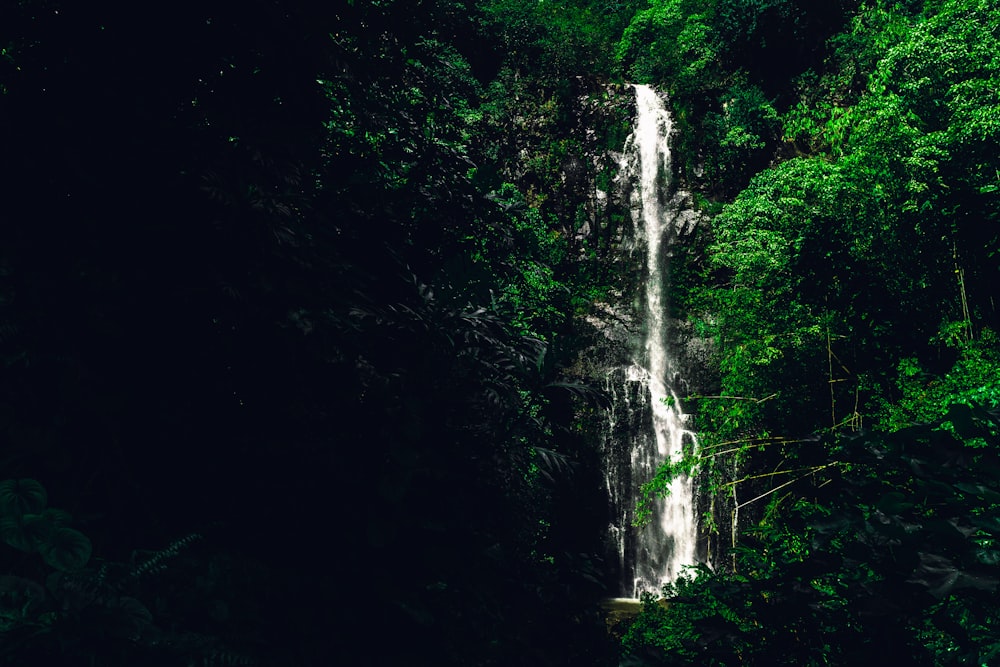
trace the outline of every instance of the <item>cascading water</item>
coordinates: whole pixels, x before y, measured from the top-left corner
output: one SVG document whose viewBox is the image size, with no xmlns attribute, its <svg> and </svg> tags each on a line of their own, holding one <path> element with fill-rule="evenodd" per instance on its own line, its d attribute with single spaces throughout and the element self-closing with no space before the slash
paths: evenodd
<svg viewBox="0 0 1000 667">
<path fill-rule="evenodd" d="M 677 392 L 681 378 L 670 353 L 670 343 L 667 331 L 667 291 L 669 246 L 685 213 L 670 201 L 671 156 L 668 142 L 671 130 L 670 116 L 661 97 L 649 86 L 635 85 L 636 115 L 633 132 L 626 143 L 621 172 L 631 187 L 631 202 L 637 245 L 645 254 L 643 296 L 639 306 L 642 322 L 642 344 L 634 345 L 631 366 L 611 372 L 608 387 L 615 403 L 612 412 L 611 436 L 615 441 L 607 468 L 607 487 L 614 511 L 610 531 L 618 553 L 622 597 L 639 597 L 643 591 L 657 593 L 663 584 L 675 581 L 685 565 L 695 564 L 698 558 L 694 481 L 686 476 L 673 479 L 667 496 L 652 503 L 650 521 L 641 527 L 633 526 L 634 511 L 642 485 L 650 481 L 663 461 L 680 459 L 685 448 L 697 445 L 693 432 L 687 431 Z"/>
</svg>

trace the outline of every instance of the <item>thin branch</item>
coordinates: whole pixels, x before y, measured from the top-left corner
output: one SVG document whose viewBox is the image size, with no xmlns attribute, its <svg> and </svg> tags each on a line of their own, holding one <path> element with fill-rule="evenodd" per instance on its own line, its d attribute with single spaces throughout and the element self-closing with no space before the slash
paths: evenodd
<svg viewBox="0 0 1000 667">
<path fill-rule="evenodd" d="M 698 453 L 699 459 L 712 459 L 726 454 L 744 451 L 748 446 L 757 447 L 764 447 L 781 444 L 795 444 L 809 442 L 811 440 L 797 439 L 774 439 L 769 441 L 734 441 L 711 446 L 713 448 L 731 444 L 742 444 L 745 446 L 735 447 L 720 451 L 705 452 L 704 449 L 710 449 L 708 446 Z"/>
<path fill-rule="evenodd" d="M 773 437 L 752 438 L 726 441 L 704 446 L 700 449 L 705 450 L 726 446 L 739 444 L 757 446 L 764 446 L 769 444 L 788 443 L 797 443 L 804 442 L 807 440 L 786 438 L 782 436 L 771 436 Z"/>
<path fill-rule="evenodd" d="M 829 464 L 821 466 L 814 466 L 802 468 L 778 471 L 749 476 L 719 485 L 719 488 L 723 488 L 736 485 L 750 480 L 777 476 L 797 473 L 807 471 L 807 474 L 811 474 L 828 467 Z"/>
<path fill-rule="evenodd" d="M 777 396 L 777 391 L 768 396 L 761 398 L 724 395 L 690 395 L 684 398 L 687 400 L 693 400 L 710 399 L 723 400 L 746 401 L 750 401 L 759 404 L 774 398 Z"/>
<path fill-rule="evenodd" d="M 843 464 L 843 462 L 836 461 L 816 468 L 805 474 L 788 481 L 763 493 L 752 499 L 744 502 L 737 506 L 736 509 L 738 509 L 770 495 L 778 491 L 779 490 L 826 468 Z"/>
<path fill-rule="evenodd" d="M 745 450 L 741 447 L 736 447 L 738 448 L 734 448 L 718 452 L 714 452 L 710 454 L 699 457 L 705 460 L 713 459 L 730 453 L 737 453 Z M 771 444 L 783 444 L 781 443 L 768 443 Z M 766 446 L 765 444 L 760 446 Z"/>
<path fill-rule="evenodd" d="M 853 375 L 853 373 L 844 365 L 843 361 L 839 358 L 837 354 L 831 350 L 832 358 L 837 361 L 843 371 L 849 375 Z M 847 337 L 841 336 L 837 336 L 837 338 L 845 338 Z"/>
<path fill-rule="evenodd" d="M 828 358 L 828 372 L 830 392 L 831 408 L 831 423 L 833 428 L 836 428 L 836 405 L 833 372 L 833 361 L 832 346 L 829 327 L 827 328 L 826 335 L 826 339 Z"/>
<path fill-rule="evenodd" d="M 846 425 L 852 427 L 852 430 L 857 431 L 858 427 L 857 425 L 860 420 L 860 415 L 856 409 L 838 423 L 833 426 L 834 430 Z"/>
<path fill-rule="evenodd" d="M 958 279 L 960 295 L 960 300 L 963 316 L 964 333 L 967 342 L 973 340 L 971 318 L 967 299 L 965 282 L 964 277 L 964 269 L 959 265 L 957 251 L 957 244 L 953 242 L 953 257 L 955 265 L 955 273 Z"/>
</svg>

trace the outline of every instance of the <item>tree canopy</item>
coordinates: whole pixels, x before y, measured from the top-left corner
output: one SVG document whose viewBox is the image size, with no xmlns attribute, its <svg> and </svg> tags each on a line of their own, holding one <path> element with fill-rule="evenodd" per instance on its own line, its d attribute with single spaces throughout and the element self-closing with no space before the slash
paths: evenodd
<svg viewBox="0 0 1000 667">
<path fill-rule="evenodd" d="M 682 311 L 715 341 L 718 395 L 689 397 L 704 443 L 700 454 L 665 468 L 648 490 L 653 495 L 678 471 L 699 469 L 712 493 L 728 495 L 742 534 L 728 554 L 666 591 L 674 605 L 648 605 L 625 641 L 638 664 L 838 664 L 880 656 L 920 664 L 989 664 L 995 654 L 992 599 L 997 579 L 992 528 L 982 522 L 993 510 L 997 385 L 997 311 L 992 287 L 998 275 L 995 96 L 998 75 L 995 2 L 954 2 L 897 4 L 874 2 L 807 7 L 788 3 L 707 3 L 685 13 L 683 3 L 658 3 L 647 12 L 671 12 L 680 29 L 716 21 L 702 42 L 713 55 L 700 79 L 686 79 L 681 71 L 649 69 L 640 51 L 622 50 L 623 65 L 675 91 L 674 104 L 695 136 L 685 139 L 688 179 L 705 193 L 710 229 L 704 239 L 704 260 L 675 292 Z M 668 47 L 679 59 L 700 49 L 682 41 Z"/>
</svg>

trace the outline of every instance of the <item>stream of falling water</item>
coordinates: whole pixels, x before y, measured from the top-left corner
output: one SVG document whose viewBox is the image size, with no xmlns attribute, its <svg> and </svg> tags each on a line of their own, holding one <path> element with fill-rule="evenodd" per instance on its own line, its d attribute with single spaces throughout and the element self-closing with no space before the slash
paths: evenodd
<svg viewBox="0 0 1000 667">
<path fill-rule="evenodd" d="M 637 234 L 645 252 L 645 297 L 642 307 L 644 341 L 625 374 L 626 383 L 638 383 L 644 411 L 649 416 L 643 426 L 648 433 L 630 433 L 630 490 L 619 501 L 636 503 L 642 485 L 651 480 L 663 461 L 680 459 L 685 448 L 697 445 L 694 434 L 685 428 L 685 418 L 676 392 L 680 379 L 671 355 L 667 327 L 668 248 L 675 231 L 680 212 L 669 201 L 671 171 L 669 142 L 671 119 L 663 99 L 649 86 L 635 85 L 637 114 L 632 135 L 626 145 L 622 166 L 623 175 L 634 183 L 632 208 Z M 685 565 L 696 564 L 697 529 L 694 482 L 690 477 L 682 476 L 674 479 L 665 498 L 654 501 L 650 521 L 642 527 L 612 526 L 612 533 L 622 541 L 619 550 L 624 561 L 628 552 L 633 563 L 622 563 L 624 596 L 639 597 L 643 591 L 658 593 L 663 584 L 675 581 Z M 631 578 L 631 590 L 627 590 L 629 574 Z"/>
</svg>

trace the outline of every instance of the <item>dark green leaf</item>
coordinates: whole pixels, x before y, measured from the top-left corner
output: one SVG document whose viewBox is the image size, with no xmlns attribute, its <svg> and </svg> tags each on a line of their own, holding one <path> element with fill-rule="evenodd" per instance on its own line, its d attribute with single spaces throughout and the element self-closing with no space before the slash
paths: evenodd
<svg viewBox="0 0 1000 667">
<path fill-rule="evenodd" d="M 908 501 L 906 496 L 900 492 L 891 492 L 882 496 L 877 505 L 879 509 L 888 514 L 898 514 L 912 508 L 914 504 Z"/>
<path fill-rule="evenodd" d="M 59 571 L 73 571 L 84 567 L 89 560 L 92 552 L 92 546 L 90 541 L 85 535 L 71 528 L 60 527 L 53 530 L 48 542 L 42 548 L 42 556 L 46 563 Z"/>
<path fill-rule="evenodd" d="M 0 513 L 10 516 L 18 516 L 30 513 L 40 513 L 47 503 L 47 493 L 43 486 L 34 479 L 9 479 L 0 482 Z"/>
</svg>

